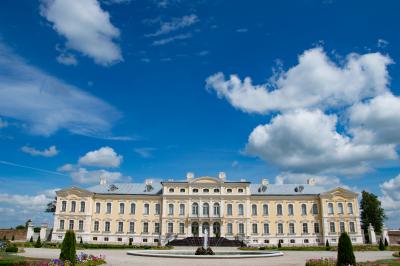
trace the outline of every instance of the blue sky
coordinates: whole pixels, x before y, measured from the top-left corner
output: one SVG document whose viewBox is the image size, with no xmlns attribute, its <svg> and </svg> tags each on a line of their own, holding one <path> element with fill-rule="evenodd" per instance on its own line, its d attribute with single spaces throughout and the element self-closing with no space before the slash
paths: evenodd
<svg viewBox="0 0 400 266">
<path fill-rule="evenodd" d="M 400 123 L 399 72 L 398 62 L 400 55 L 396 14 L 400 4 L 389 0 L 385 5 L 372 1 L 268 1 L 100 0 L 68 1 L 64 0 L 16 1 L 1 2 L 0 15 L 0 185 L 0 226 L 13 226 L 31 217 L 38 223 L 52 219 L 39 212 L 53 195 L 55 189 L 74 185 L 86 187 L 98 182 L 99 176 L 105 176 L 112 182 L 141 182 L 145 179 L 182 179 L 189 170 L 197 175 L 214 175 L 223 170 L 230 179 L 245 178 L 255 183 L 266 177 L 273 183 L 300 183 L 311 177 L 327 188 L 342 186 L 359 191 L 365 189 L 379 195 L 390 219 L 385 222 L 391 227 L 399 227 L 400 187 L 398 151 Z"/>
</svg>

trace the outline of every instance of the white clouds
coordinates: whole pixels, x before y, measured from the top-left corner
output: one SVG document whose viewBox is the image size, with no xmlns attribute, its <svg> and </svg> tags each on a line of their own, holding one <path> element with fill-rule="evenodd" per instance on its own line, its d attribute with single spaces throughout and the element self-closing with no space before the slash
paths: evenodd
<svg viewBox="0 0 400 266">
<path fill-rule="evenodd" d="M 53 134 L 60 129 L 65 129 L 72 133 L 90 136 L 103 136 L 108 135 L 114 122 L 120 117 L 120 113 L 107 103 L 79 89 L 45 73 L 25 63 L 24 60 L 13 54 L 10 50 L 0 43 L 0 71 L 2 74 L 0 77 L 0 116 L 13 118 L 22 121 L 27 129 L 34 134 L 48 136 Z"/>
<path fill-rule="evenodd" d="M 318 110 L 311 111 L 303 110 L 296 110 L 284 114 L 278 115 L 272 119 L 270 123 L 256 127 L 250 135 L 246 148 L 248 154 L 260 157 L 265 160 L 273 163 L 287 170 L 310 173 L 327 172 L 358 173 L 366 171 L 365 163 L 372 160 L 383 159 L 395 159 L 397 156 L 394 145 L 376 145 L 356 144 L 348 137 L 337 132 L 336 127 L 337 119 L 336 115 L 326 115 Z"/>
<path fill-rule="evenodd" d="M 24 146 L 20 149 L 25 153 L 27 153 L 33 156 L 34 156 L 53 157 L 57 155 L 59 152 L 56 147 L 55 145 L 51 146 L 47 149 L 41 150 L 39 150 L 35 148 L 27 146 Z"/>
<path fill-rule="evenodd" d="M 120 36 L 119 29 L 112 25 L 109 13 L 103 10 L 97 0 L 82 0 L 78 1 L 62 0 L 41 0 L 41 15 L 53 24 L 53 29 L 63 36 L 67 39 L 66 46 L 67 48 L 76 50 L 94 59 L 95 62 L 102 65 L 109 65 L 123 60 L 119 46 L 112 41 Z"/>
<path fill-rule="evenodd" d="M 160 27 L 156 32 L 149 34 L 145 35 L 148 37 L 154 37 L 166 34 L 175 31 L 188 27 L 198 22 L 198 17 L 194 14 L 190 14 L 192 15 L 186 15 L 180 18 L 174 18 L 170 21 L 161 23 Z"/>
<path fill-rule="evenodd" d="M 122 162 L 123 158 L 123 156 L 116 153 L 113 148 L 109 147 L 103 147 L 97 150 L 88 152 L 88 153 L 79 159 L 79 164 L 82 165 L 90 166 L 105 167 L 119 167 Z"/>
<path fill-rule="evenodd" d="M 248 31 L 248 29 L 246 28 L 240 28 L 235 30 L 237 31 L 235 32 L 240 33 L 247 33 Z"/>
<path fill-rule="evenodd" d="M 395 96 L 390 93 L 387 93 L 376 97 L 366 102 L 356 104 L 349 109 L 348 112 L 350 126 L 350 130 L 354 135 L 356 141 L 360 143 L 399 144 L 400 142 L 400 98 Z"/>
<path fill-rule="evenodd" d="M 187 33 L 185 34 L 181 34 L 174 36 L 158 40 L 154 41 L 153 41 L 152 45 L 155 46 L 159 46 L 167 44 L 173 42 L 177 40 L 182 40 L 187 39 L 192 37 L 192 35 L 191 33 Z"/>
<path fill-rule="evenodd" d="M 389 42 L 383 39 L 378 39 L 377 43 L 377 47 L 380 48 L 384 48 L 388 46 L 389 44 Z"/>
<path fill-rule="evenodd" d="M 299 63 L 287 71 L 269 79 L 268 83 L 260 85 L 253 85 L 250 77 L 246 77 L 243 81 L 236 75 L 231 75 L 227 81 L 222 73 L 217 73 L 207 78 L 206 87 L 217 92 L 218 97 L 225 98 L 235 107 L 246 112 L 267 113 L 273 111 L 282 111 L 297 108 L 307 108 L 316 107 L 326 109 L 332 107 L 338 107 L 350 105 L 362 99 L 375 96 L 387 91 L 388 79 L 387 65 L 393 62 L 390 58 L 379 53 L 371 53 L 362 55 L 354 54 L 348 55 L 344 64 L 338 65 L 328 58 L 322 48 L 314 48 L 304 52 L 299 58 Z"/>
<path fill-rule="evenodd" d="M 76 58 L 73 54 L 66 53 L 62 53 L 56 57 L 57 62 L 59 62 L 61 64 L 68 65 L 72 65 L 74 66 L 78 64 L 78 62 Z"/>
<path fill-rule="evenodd" d="M 2 128 L 6 128 L 8 126 L 8 122 L 4 120 L 0 117 L 0 130 Z"/>
<path fill-rule="evenodd" d="M 80 168 L 76 170 L 78 171 L 71 172 L 71 176 L 74 182 L 84 184 L 89 184 L 98 183 L 101 178 L 105 178 L 110 183 L 124 179 L 127 181 L 130 181 L 130 177 L 125 177 L 119 172 L 110 172 L 106 170 L 100 169 L 102 170 L 96 170 L 90 171 L 85 168 Z"/>
<path fill-rule="evenodd" d="M 154 155 L 152 154 L 156 149 L 157 148 L 147 147 L 143 147 L 141 148 L 135 148 L 134 151 L 139 155 L 144 158 L 150 158 Z"/>
<path fill-rule="evenodd" d="M 346 187 L 341 182 L 339 178 L 334 176 L 328 176 L 314 175 L 306 174 L 286 173 L 282 173 L 277 176 L 276 175 L 275 182 L 277 184 L 306 184 L 308 179 L 312 179 L 311 178 L 315 179 L 316 183 L 317 186 L 321 186 L 328 190 L 338 187 Z"/>
<path fill-rule="evenodd" d="M 398 221 L 398 218 L 400 214 L 400 175 L 396 176 L 396 177 L 384 182 L 384 183 L 380 184 L 380 189 L 383 195 L 380 199 L 382 203 L 382 206 L 385 210 L 386 215 L 390 218 L 391 221 L 395 220 Z"/>
</svg>

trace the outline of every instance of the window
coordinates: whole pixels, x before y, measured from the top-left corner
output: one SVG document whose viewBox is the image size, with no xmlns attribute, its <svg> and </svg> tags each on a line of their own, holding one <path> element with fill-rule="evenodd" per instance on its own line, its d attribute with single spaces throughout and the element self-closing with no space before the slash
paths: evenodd
<svg viewBox="0 0 400 266">
<path fill-rule="evenodd" d="M 135 223 L 134 222 L 130 222 L 129 225 L 129 231 L 130 233 L 134 233 L 135 229 L 134 231 Z"/>
<path fill-rule="evenodd" d="M 239 234 L 244 234 L 244 224 L 243 223 L 239 223 Z"/>
<path fill-rule="evenodd" d="M 301 207 L 301 211 L 302 215 L 307 215 L 307 208 L 306 204 L 302 204 Z"/>
<path fill-rule="evenodd" d="M 335 223 L 334 222 L 330 222 L 330 231 L 331 233 L 335 233 Z"/>
<path fill-rule="evenodd" d="M 252 232 L 253 234 L 257 234 L 258 232 L 257 224 L 252 224 Z"/>
<path fill-rule="evenodd" d="M 334 212 L 333 207 L 333 203 L 328 203 L 328 214 L 333 214 Z"/>
<path fill-rule="evenodd" d="M 279 239 L 278 242 L 282 244 L 283 242 L 284 244 L 284 240 L 283 239 Z"/>
<path fill-rule="evenodd" d="M 292 215 L 290 216 L 294 215 L 294 213 L 293 204 L 289 204 L 288 207 L 288 215 Z"/>
<path fill-rule="evenodd" d="M 74 201 L 71 202 L 71 207 L 70 211 L 73 212 L 75 212 L 76 208 L 76 202 Z"/>
<path fill-rule="evenodd" d="M 105 232 L 110 232 L 110 222 L 106 221 L 108 222 L 105 222 Z"/>
<path fill-rule="evenodd" d="M 214 207 L 213 205 L 214 211 L 214 216 L 219 216 L 220 214 L 220 207 L 219 203 L 214 203 Z"/>
<path fill-rule="evenodd" d="M 148 242 L 147 238 L 143 238 L 143 243 L 147 243 Z"/>
<path fill-rule="evenodd" d="M 227 232 L 228 234 L 232 234 L 233 232 L 233 228 L 232 223 L 228 223 L 227 226 Z"/>
<path fill-rule="evenodd" d="M 318 234 L 319 232 L 320 234 L 320 230 L 319 223 L 314 223 L 314 233 Z"/>
<path fill-rule="evenodd" d="M 168 223 L 168 233 L 173 233 L 173 223 Z"/>
<path fill-rule="evenodd" d="M 339 225 L 340 229 L 340 233 L 346 232 L 345 231 L 345 223 L 344 222 L 340 222 Z"/>
<path fill-rule="evenodd" d="M 349 214 L 353 214 L 353 204 L 352 203 L 348 203 L 347 208 L 348 206 L 348 212 Z"/>
<path fill-rule="evenodd" d="M 119 233 L 123 232 L 123 222 L 118 222 L 118 232 L 121 232 Z"/>
<path fill-rule="evenodd" d="M 280 204 L 278 204 L 277 207 L 277 215 L 281 215 L 279 216 L 283 215 L 282 205 Z"/>
<path fill-rule="evenodd" d="M 242 216 L 243 214 L 244 216 L 244 209 L 243 204 L 239 204 L 238 207 L 238 214 Z"/>
<path fill-rule="evenodd" d="M 144 222 L 143 225 L 143 233 L 148 233 L 148 222 Z"/>
<path fill-rule="evenodd" d="M 173 215 L 174 211 L 174 205 L 172 204 L 167 205 L 170 207 L 168 207 L 169 211 L 168 214 L 171 215 Z"/>
<path fill-rule="evenodd" d="M 148 203 L 145 203 L 144 206 L 144 215 L 149 215 L 149 210 L 150 208 Z"/>
<path fill-rule="evenodd" d="M 160 215 L 160 204 L 156 203 L 158 204 L 155 204 L 155 215 Z"/>
<path fill-rule="evenodd" d="M 181 193 L 185 193 L 185 189 L 183 188 L 181 188 L 180 191 Z"/>
<path fill-rule="evenodd" d="M 232 193 L 232 189 L 228 188 L 227 191 L 227 193 Z"/>
<path fill-rule="evenodd" d="M 80 212 L 85 212 L 85 202 L 83 201 L 81 201 L 80 206 Z"/>
<path fill-rule="evenodd" d="M 220 191 L 217 187 L 215 190 L 214 188 L 214 193 L 219 193 Z"/>
<path fill-rule="evenodd" d="M 208 216 L 209 214 L 209 204 L 208 203 L 204 203 L 203 206 L 203 215 L 204 215 Z"/>
<path fill-rule="evenodd" d="M 179 226 L 179 232 L 180 234 L 184 234 L 184 223 L 180 223 Z"/>
<path fill-rule="evenodd" d="M 192 206 L 192 214 L 194 215 L 198 215 L 198 203 L 193 203 Z"/>
<path fill-rule="evenodd" d="M 349 225 L 350 231 L 351 233 L 355 233 L 355 223 L 354 222 L 350 222 Z"/>
<path fill-rule="evenodd" d="M 66 201 L 62 201 L 61 212 L 65 212 L 66 210 L 66 206 L 67 202 Z"/>
<path fill-rule="evenodd" d="M 99 231 L 99 223 L 100 222 L 96 221 L 94 223 L 94 231 L 97 232 Z"/>
<path fill-rule="evenodd" d="M 283 234 L 283 224 L 282 223 L 278 223 L 278 234 Z"/>
<path fill-rule="evenodd" d="M 232 215 L 232 204 L 228 204 L 227 207 L 227 215 L 230 216 Z"/>
<path fill-rule="evenodd" d="M 65 222 L 64 220 L 60 220 L 59 223 L 59 228 L 60 230 L 64 230 L 64 226 Z"/>
<path fill-rule="evenodd" d="M 338 212 L 339 214 L 343 214 L 344 210 L 343 212 L 343 203 L 338 203 Z"/>
<path fill-rule="evenodd" d="M 97 237 L 93 237 L 93 241 L 97 241 L 99 239 Z"/>
<path fill-rule="evenodd" d="M 309 240 L 308 239 L 304 239 L 304 243 L 308 244 L 309 242 Z"/>
<path fill-rule="evenodd" d="M 96 204 L 96 213 L 100 213 L 101 205 L 98 201 Z"/>
<path fill-rule="evenodd" d="M 290 239 L 290 243 L 293 244 L 295 243 L 295 239 Z"/>
<path fill-rule="evenodd" d="M 111 213 L 111 209 L 112 205 L 111 203 L 107 203 L 106 212 L 106 213 L 110 214 Z"/>
<path fill-rule="evenodd" d="M 79 231 L 83 231 L 83 224 L 84 226 L 83 220 L 79 220 L 78 225 L 78 227 Z"/>
<path fill-rule="evenodd" d="M 159 239 L 154 239 L 154 243 L 158 243 L 159 241 Z"/>
<path fill-rule="evenodd" d="M 313 214 L 318 214 L 318 206 L 315 202 L 312 206 L 312 210 Z"/>
<path fill-rule="evenodd" d="M 303 234 L 308 234 L 308 224 L 307 223 L 304 223 L 302 224 Z"/>
<path fill-rule="evenodd" d="M 109 241 L 109 238 L 108 237 L 104 237 L 104 241 L 107 242 Z"/>
<path fill-rule="evenodd" d="M 172 193 L 174 192 L 174 188 L 169 188 L 169 192 Z"/>
<path fill-rule="evenodd" d="M 264 234 L 269 234 L 269 224 L 268 223 L 264 223 L 264 227 L 263 225 L 264 229 Z"/>
<path fill-rule="evenodd" d="M 252 215 L 257 215 L 257 205 L 253 204 L 252 207 Z"/>
<path fill-rule="evenodd" d="M 203 193 L 209 193 L 209 189 L 203 189 Z"/>
<path fill-rule="evenodd" d="M 185 205 L 184 204 L 180 204 L 180 209 L 179 214 L 181 215 L 185 215 Z"/>
<path fill-rule="evenodd" d="M 69 230 L 73 230 L 74 228 L 74 220 L 69 220 Z"/>
<path fill-rule="evenodd" d="M 263 215 L 267 216 L 268 214 L 268 206 L 269 205 L 265 204 L 263 206 Z"/>
<path fill-rule="evenodd" d="M 124 203 L 120 203 L 119 206 L 119 214 L 124 214 L 125 203 L 124 205 Z"/>
<path fill-rule="evenodd" d="M 269 244 L 269 240 L 264 240 L 265 245 L 266 244 Z"/>
<path fill-rule="evenodd" d="M 154 226 L 154 232 L 156 233 L 160 233 L 160 223 L 155 223 Z"/>
<path fill-rule="evenodd" d="M 122 238 L 117 238 L 118 243 L 119 242 L 122 242 Z"/>
<path fill-rule="evenodd" d="M 194 193 L 198 193 L 198 188 L 197 190 L 196 188 L 191 191 Z"/>
<path fill-rule="evenodd" d="M 289 223 L 289 234 L 295 234 L 295 228 L 294 223 Z"/>
<path fill-rule="evenodd" d="M 243 193 L 244 190 L 241 188 L 239 188 L 238 191 L 238 193 Z"/>
<path fill-rule="evenodd" d="M 130 212 L 131 214 L 135 214 L 136 210 L 136 204 L 135 203 L 131 203 L 130 206 Z"/>
</svg>

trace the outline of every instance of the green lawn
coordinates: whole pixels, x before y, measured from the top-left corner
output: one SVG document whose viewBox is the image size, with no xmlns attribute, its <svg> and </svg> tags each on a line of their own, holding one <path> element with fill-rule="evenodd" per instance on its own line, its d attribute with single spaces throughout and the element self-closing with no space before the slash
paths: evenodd
<svg viewBox="0 0 400 266">
<path fill-rule="evenodd" d="M 45 261 L 47 262 L 51 260 L 46 259 L 33 258 L 29 258 L 21 256 L 15 255 L 12 253 L 0 252 L 0 265 L 4 266 L 5 265 L 18 265 L 18 263 L 31 262 L 38 262 Z"/>
</svg>

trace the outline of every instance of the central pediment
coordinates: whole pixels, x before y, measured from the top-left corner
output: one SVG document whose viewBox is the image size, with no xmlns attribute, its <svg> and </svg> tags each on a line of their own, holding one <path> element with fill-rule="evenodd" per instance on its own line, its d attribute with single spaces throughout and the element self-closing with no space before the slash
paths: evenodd
<svg viewBox="0 0 400 266">
<path fill-rule="evenodd" d="M 195 178 L 189 182 L 192 184 L 221 184 L 222 182 L 222 181 L 216 178 L 208 176 L 204 176 L 204 177 Z"/>
</svg>

